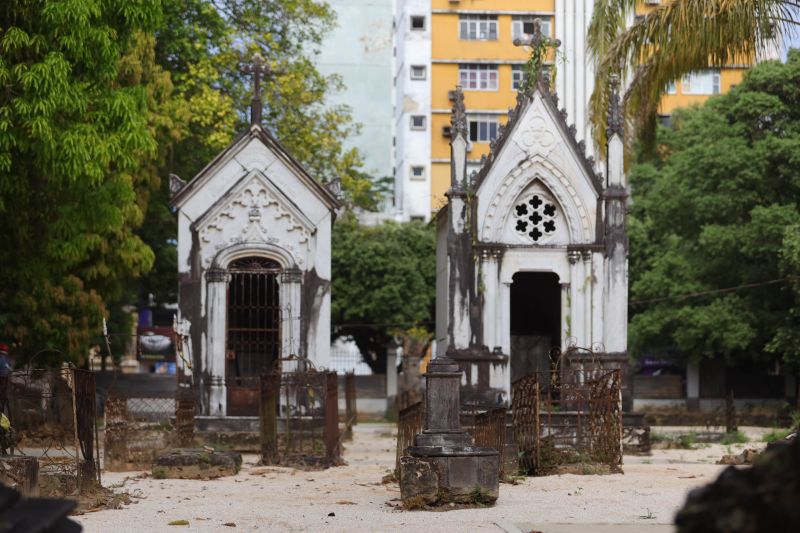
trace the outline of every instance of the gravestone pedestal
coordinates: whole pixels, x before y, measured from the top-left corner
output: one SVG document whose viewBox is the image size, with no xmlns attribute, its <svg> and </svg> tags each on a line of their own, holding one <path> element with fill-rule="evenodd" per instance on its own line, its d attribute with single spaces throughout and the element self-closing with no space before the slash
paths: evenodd
<svg viewBox="0 0 800 533">
<path fill-rule="evenodd" d="M 400 473 L 401 496 L 405 507 L 409 508 L 446 503 L 493 503 L 499 495 L 499 454 L 497 450 L 475 446 L 473 438 L 460 428 L 460 384 L 462 374 L 456 362 L 443 356 L 429 362 L 427 374 L 426 417 L 425 430 L 414 438 L 414 446 L 408 447 L 408 456 L 401 458 Z"/>
</svg>

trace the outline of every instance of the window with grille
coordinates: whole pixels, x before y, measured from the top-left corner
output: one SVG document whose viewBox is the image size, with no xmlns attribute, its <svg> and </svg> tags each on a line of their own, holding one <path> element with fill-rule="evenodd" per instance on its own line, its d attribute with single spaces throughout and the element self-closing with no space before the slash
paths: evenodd
<svg viewBox="0 0 800 533">
<path fill-rule="evenodd" d="M 684 77 L 681 81 L 681 93 L 688 95 L 711 95 L 720 93 L 720 73 L 716 70 L 706 70 L 692 73 Z"/>
<path fill-rule="evenodd" d="M 465 40 L 497 40 L 498 36 L 498 25 L 497 16 L 491 15 L 461 15 L 459 18 L 459 29 L 460 39 Z"/>
<path fill-rule="evenodd" d="M 463 89 L 468 90 L 498 90 L 498 67 L 494 64 L 462 64 L 459 69 L 459 80 Z"/>
<path fill-rule="evenodd" d="M 493 115 L 474 115 L 469 117 L 470 141 L 475 142 L 490 142 L 496 139 L 498 134 L 499 124 L 497 117 Z"/>
<path fill-rule="evenodd" d="M 551 37 L 550 17 L 545 17 L 528 15 L 512 16 L 512 24 L 511 28 L 512 32 L 512 39 L 529 39 L 534 32 L 534 21 L 539 19 L 542 36 Z"/>
<path fill-rule="evenodd" d="M 412 65 L 410 69 L 410 76 L 412 80 L 422 80 L 426 79 L 426 66 L 422 65 Z"/>
<path fill-rule="evenodd" d="M 411 126 L 410 126 L 412 130 L 425 130 L 426 124 L 426 117 L 423 115 L 412 115 L 410 118 Z"/>
<path fill-rule="evenodd" d="M 512 90 L 519 90 L 524 78 L 524 65 L 512 65 Z"/>
</svg>

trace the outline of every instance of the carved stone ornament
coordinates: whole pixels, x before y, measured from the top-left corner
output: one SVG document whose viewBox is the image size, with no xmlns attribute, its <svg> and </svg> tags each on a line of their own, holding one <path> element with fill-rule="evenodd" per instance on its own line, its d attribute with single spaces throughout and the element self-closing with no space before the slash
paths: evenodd
<svg viewBox="0 0 800 533">
<path fill-rule="evenodd" d="M 186 182 L 179 177 L 175 174 L 169 174 L 169 186 L 170 194 L 174 196 L 176 194 L 182 190 L 186 186 Z"/>
<path fill-rule="evenodd" d="M 301 270 L 296 268 L 284 270 L 281 274 L 280 281 L 283 283 L 298 283 L 302 282 L 303 274 Z"/>
<path fill-rule="evenodd" d="M 620 99 L 619 89 L 620 87 L 620 80 L 618 74 L 612 74 L 610 78 L 610 88 L 608 112 L 606 135 L 609 139 L 616 134 L 623 138 L 624 132 L 624 121 Z"/>
<path fill-rule="evenodd" d="M 455 138 L 460 134 L 464 139 L 468 139 L 469 132 L 463 91 L 461 85 L 457 85 L 453 95 L 453 103 L 451 119 L 451 138 Z"/>
<path fill-rule="evenodd" d="M 223 282 L 227 283 L 229 281 L 230 277 L 229 273 L 225 269 L 217 268 L 212 268 L 206 271 L 206 278 L 208 282 L 213 283 L 221 283 Z"/>
<path fill-rule="evenodd" d="M 540 243 L 556 231 L 556 224 L 557 210 L 556 203 L 541 192 L 537 192 L 524 198 L 514 206 L 513 217 L 514 229 L 520 236 L 525 236 L 534 243 Z"/>
</svg>

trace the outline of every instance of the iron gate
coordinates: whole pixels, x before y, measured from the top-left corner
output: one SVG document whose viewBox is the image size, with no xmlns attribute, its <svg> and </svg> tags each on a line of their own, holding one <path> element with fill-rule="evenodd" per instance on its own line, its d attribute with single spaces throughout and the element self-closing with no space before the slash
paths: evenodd
<svg viewBox="0 0 800 533">
<path fill-rule="evenodd" d="M 257 416 L 259 407 L 259 376 L 272 371 L 276 360 L 280 357 L 281 341 L 281 316 L 278 277 L 281 271 L 280 267 L 275 261 L 260 257 L 249 257 L 233 261 L 228 269 L 231 276 L 228 288 L 227 311 L 226 370 L 227 404 L 227 414 L 237 416 Z"/>
</svg>

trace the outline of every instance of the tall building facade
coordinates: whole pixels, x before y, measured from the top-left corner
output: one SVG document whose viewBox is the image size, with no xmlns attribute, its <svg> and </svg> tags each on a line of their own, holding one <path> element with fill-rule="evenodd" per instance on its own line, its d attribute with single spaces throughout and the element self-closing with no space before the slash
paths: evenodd
<svg viewBox="0 0 800 533">
<path fill-rule="evenodd" d="M 453 90 L 461 84 L 469 116 L 468 175 L 479 168 L 481 160 L 507 120 L 508 112 L 516 103 L 517 88 L 523 79 L 523 68 L 531 49 L 514 45 L 514 40 L 529 38 L 538 19 L 543 35 L 560 40 L 560 49 L 547 60 L 554 69 L 555 87 L 560 107 L 566 109 L 569 122 L 577 125 L 577 139 L 585 142 L 588 155 L 594 155 L 588 105 L 594 86 L 594 69 L 587 50 L 587 31 L 591 20 L 594 0 L 395 0 L 394 160 L 396 191 L 396 212 L 398 219 L 429 218 L 445 203 L 444 194 L 450 183 L 450 118 Z M 693 73 L 666 90 L 660 111 L 661 115 L 670 115 L 675 108 L 702 102 L 711 95 L 725 92 L 740 81 L 747 64 Z M 637 17 L 658 5 L 659 0 L 645 0 L 637 9 Z"/>
<path fill-rule="evenodd" d="M 326 37 L 314 59 L 315 65 L 321 74 L 340 76 L 344 89 L 329 96 L 328 104 L 344 104 L 351 108 L 354 121 L 361 126 L 360 133 L 349 139 L 347 146 L 358 148 L 364 159 L 364 168 L 374 179 L 392 175 L 392 87 L 392 0 L 329 0 L 330 6 L 336 14 L 336 26 Z"/>
<path fill-rule="evenodd" d="M 394 21 L 394 44 L 393 143 L 395 190 L 394 207 L 397 220 L 419 219 L 428 220 L 431 209 L 431 97 L 432 93 L 431 50 L 432 41 L 431 0 L 395 0 Z"/>
</svg>

